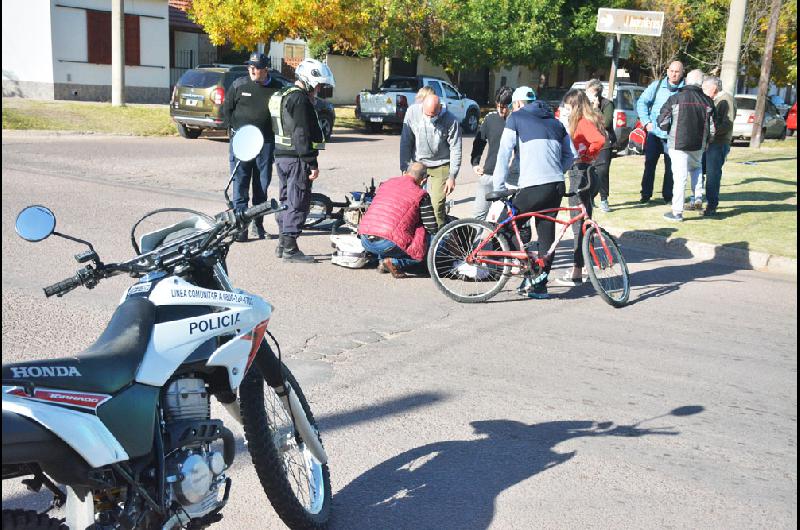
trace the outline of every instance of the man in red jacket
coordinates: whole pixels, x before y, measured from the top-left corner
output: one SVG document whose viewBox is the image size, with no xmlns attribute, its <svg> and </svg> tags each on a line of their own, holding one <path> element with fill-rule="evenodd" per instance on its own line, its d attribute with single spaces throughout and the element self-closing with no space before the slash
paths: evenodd
<svg viewBox="0 0 800 530">
<path fill-rule="evenodd" d="M 422 163 L 413 162 L 402 176 L 392 178 L 382 183 L 360 223 L 358 232 L 365 250 L 379 258 L 379 272 L 390 272 L 396 278 L 407 277 L 404 268 L 421 262 L 425 257 L 428 245 L 429 234 L 434 234 L 438 229 L 430 197 L 422 188 L 427 178 L 426 168 Z"/>
</svg>

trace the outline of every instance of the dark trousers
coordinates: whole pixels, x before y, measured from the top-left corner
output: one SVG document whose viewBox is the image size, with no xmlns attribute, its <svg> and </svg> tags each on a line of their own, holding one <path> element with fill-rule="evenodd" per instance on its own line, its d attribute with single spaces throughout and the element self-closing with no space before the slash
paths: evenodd
<svg viewBox="0 0 800 530">
<path fill-rule="evenodd" d="M 279 197 L 280 203 L 286 205 L 287 209 L 277 214 L 276 219 L 281 234 L 297 237 L 301 232 L 310 208 L 312 182 L 308 178 L 311 172 L 311 166 L 299 158 L 276 158 L 276 167 L 279 179 Z"/>
<path fill-rule="evenodd" d="M 606 148 L 601 150 L 597 158 L 594 163 L 598 179 L 597 190 L 593 193 L 592 198 L 596 196 L 598 191 L 602 201 L 608 201 L 610 187 L 609 182 L 609 176 L 611 159 L 612 157 L 611 148 Z"/>
<path fill-rule="evenodd" d="M 565 190 L 565 183 L 562 181 L 527 187 L 520 190 L 513 199 L 513 205 L 522 213 L 560 207 Z M 555 240 L 555 223 L 546 219 L 537 217 L 535 223 L 538 236 L 539 252 L 539 257 L 544 258 Z M 517 246 L 516 237 L 513 233 L 513 229 L 507 227 L 503 230 L 505 237 L 511 242 L 512 248 Z M 506 209 L 501 215 L 498 221 L 500 223 L 509 217 Z M 549 272 L 551 265 L 551 260 L 546 260 L 544 272 Z M 525 235 L 521 234 L 524 242 L 526 239 Z M 556 217 L 554 213 L 549 217 Z"/>
<path fill-rule="evenodd" d="M 593 210 L 591 199 L 597 192 L 600 181 L 595 168 L 586 163 L 578 163 L 567 173 L 569 184 L 569 193 L 575 193 L 581 186 L 585 186 L 585 178 L 587 178 L 587 169 L 590 173 L 591 179 L 591 187 L 585 192 L 569 197 L 568 202 L 571 207 L 576 206 L 583 202 L 587 212 L 587 215 L 591 218 Z M 582 223 L 572 223 L 573 237 L 573 262 L 575 267 L 583 267 L 584 263 L 581 245 L 583 240 Z"/>
<path fill-rule="evenodd" d="M 719 194 L 721 183 L 722 167 L 730 150 L 730 144 L 726 143 L 713 143 L 708 145 L 703 157 L 704 167 L 704 172 L 706 176 L 706 187 L 707 208 L 713 210 L 717 208 L 719 203 Z"/>
<path fill-rule="evenodd" d="M 644 171 L 641 183 L 641 197 L 647 199 L 652 198 L 655 178 L 655 172 L 659 157 L 663 154 L 665 168 L 664 177 L 662 185 L 662 196 L 665 201 L 671 202 L 672 198 L 673 180 L 671 165 L 671 161 L 667 153 L 667 144 L 665 139 L 662 139 L 650 132 L 647 135 L 644 148 L 645 162 Z"/>
<path fill-rule="evenodd" d="M 272 166 L 274 158 L 274 143 L 264 143 L 260 153 L 253 159 L 249 161 L 240 161 L 236 167 L 237 160 L 233 153 L 231 143 L 229 149 L 229 157 L 230 167 L 233 174 L 232 190 L 233 194 L 233 205 L 235 210 L 246 210 L 249 205 L 250 197 L 249 193 L 252 186 L 252 205 L 257 205 L 267 201 L 267 192 L 272 176 Z M 261 216 L 256 223 L 263 223 Z"/>
</svg>

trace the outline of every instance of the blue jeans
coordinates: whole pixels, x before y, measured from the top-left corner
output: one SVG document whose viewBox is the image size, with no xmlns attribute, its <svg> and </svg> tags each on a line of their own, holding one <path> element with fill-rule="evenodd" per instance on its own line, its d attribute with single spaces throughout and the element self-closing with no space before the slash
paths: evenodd
<svg viewBox="0 0 800 530">
<path fill-rule="evenodd" d="M 712 210 L 718 208 L 722 171 L 722 167 L 730 150 L 730 145 L 726 143 L 713 143 L 708 145 L 705 154 L 706 178 L 706 188 L 707 208 Z"/>
<path fill-rule="evenodd" d="M 232 152 L 232 141 L 229 148 L 229 159 L 231 171 L 236 167 L 233 177 L 232 188 L 233 194 L 232 198 L 234 209 L 239 210 L 248 209 L 250 198 L 249 192 L 252 185 L 252 204 L 257 205 L 266 201 L 268 187 L 271 181 L 272 173 L 272 166 L 274 159 L 274 143 L 264 143 L 260 153 L 253 159 L 249 161 L 241 161 L 236 168 L 237 159 Z"/>
<path fill-rule="evenodd" d="M 362 245 L 368 253 L 376 255 L 379 260 L 386 258 L 391 258 L 394 265 L 401 270 L 410 266 L 421 263 L 421 260 L 415 260 L 399 248 L 396 244 L 389 240 L 380 238 L 371 240 L 366 235 L 362 235 L 361 238 Z M 426 234 L 426 247 L 428 238 Z"/>
<path fill-rule="evenodd" d="M 665 166 L 664 179 L 662 185 L 662 198 L 666 201 L 672 201 L 673 179 L 671 167 L 671 161 L 667 153 L 667 140 L 660 138 L 651 132 L 648 132 L 646 139 L 644 148 L 645 162 L 643 175 L 641 183 L 641 198 L 652 198 L 655 178 L 655 172 L 659 158 L 663 153 Z"/>
</svg>

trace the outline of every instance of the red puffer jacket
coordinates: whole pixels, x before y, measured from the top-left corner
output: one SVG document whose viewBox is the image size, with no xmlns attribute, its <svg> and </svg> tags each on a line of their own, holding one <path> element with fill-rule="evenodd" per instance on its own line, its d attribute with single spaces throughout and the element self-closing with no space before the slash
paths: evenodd
<svg viewBox="0 0 800 530">
<path fill-rule="evenodd" d="M 380 185 L 374 198 L 359 225 L 359 235 L 369 235 L 379 237 L 391 241 L 412 258 L 416 260 L 422 260 L 425 255 L 425 230 L 422 224 L 419 207 L 420 201 L 426 192 L 417 185 L 412 176 L 404 175 L 387 180 Z"/>
</svg>

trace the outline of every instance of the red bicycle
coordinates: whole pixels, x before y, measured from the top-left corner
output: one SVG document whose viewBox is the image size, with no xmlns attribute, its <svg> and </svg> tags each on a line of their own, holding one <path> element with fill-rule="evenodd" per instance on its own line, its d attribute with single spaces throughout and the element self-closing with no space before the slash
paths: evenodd
<svg viewBox="0 0 800 530">
<path fill-rule="evenodd" d="M 518 189 L 488 193 L 487 200 L 503 200 L 511 215 L 499 224 L 471 218 L 456 220 L 444 226 L 434 237 L 428 257 L 428 267 L 432 278 L 438 289 L 453 300 L 464 303 L 483 302 L 497 295 L 513 275 L 529 275 L 534 278 L 544 269 L 545 261 L 552 259 L 556 248 L 569 227 L 580 222 L 583 235 L 582 252 L 590 281 L 603 300 L 615 307 L 622 307 L 628 302 L 630 291 L 629 271 L 616 240 L 588 215 L 584 205 L 548 209 L 520 214 L 511 202 Z M 539 258 L 535 240 L 525 246 L 522 240 L 518 224 L 527 222 L 533 218 L 543 218 L 563 226 L 554 243 L 543 258 Z M 511 250 L 502 230 L 510 224 L 519 250 Z M 558 212 L 568 212 L 572 216 L 567 220 L 557 219 Z M 575 194 L 564 194 L 568 197 Z"/>
</svg>

